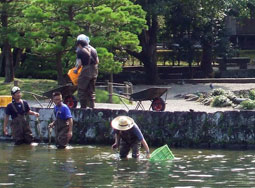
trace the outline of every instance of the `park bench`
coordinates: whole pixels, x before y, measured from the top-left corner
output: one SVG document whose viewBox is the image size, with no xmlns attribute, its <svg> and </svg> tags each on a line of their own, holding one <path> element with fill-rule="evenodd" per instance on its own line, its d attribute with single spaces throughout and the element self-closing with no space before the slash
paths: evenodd
<svg viewBox="0 0 255 188">
<path fill-rule="evenodd" d="M 227 64 L 234 64 L 239 65 L 239 68 L 242 69 L 247 69 L 247 65 L 250 61 L 250 58 L 248 57 L 239 57 L 225 58 L 227 59 L 218 57 L 217 56 L 216 61 L 218 64 L 219 62 L 219 67 L 220 71 L 226 71 L 227 69 Z"/>
</svg>

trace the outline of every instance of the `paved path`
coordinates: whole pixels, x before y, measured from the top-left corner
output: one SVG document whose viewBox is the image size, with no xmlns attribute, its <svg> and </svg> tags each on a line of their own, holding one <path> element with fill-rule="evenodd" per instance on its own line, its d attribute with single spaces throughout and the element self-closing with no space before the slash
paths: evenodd
<svg viewBox="0 0 255 188">
<path fill-rule="evenodd" d="M 182 98 L 176 97 L 178 95 L 182 95 L 191 93 L 202 92 L 209 92 L 213 89 L 210 88 L 210 83 L 200 83 L 198 84 L 185 84 L 181 85 L 177 84 L 161 85 L 154 86 L 146 85 L 134 85 L 134 92 L 138 92 L 152 87 L 160 87 L 169 88 L 167 97 L 166 102 L 166 107 L 165 111 L 188 111 L 191 109 L 195 111 L 202 111 L 211 112 L 231 110 L 237 110 L 239 109 L 234 109 L 230 107 L 226 108 L 217 108 L 203 105 L 197 102 L 193 101 L 187 101 Z M 212 83 L 213 88 L 221 88 L 227 90 L 233 91 L 238 90 L 246 90 L 255 88 L 255 83 L 240 84 L 234 83 L 236 84 L 226 83 Z M 121 109 L 128 110 L 124 104 L 116 104 L 100 103 L 96 103 L 95 108 L 110 109 Z M 148 110 L 151 104 L 151 101 L 143 101 L 142 103 L 146 110 Z M 29 101 L 30 106 L 36 107 L 40 107 L 36 101 Z M 133 102 L 133 104 L 128 106 L 129 109 L 135 109 L 136 105 L 136 102 Z M 48 103 L 47 99 L 46 101 L 42 101 L 43 106 L 46 107 Z"/>
</svg>

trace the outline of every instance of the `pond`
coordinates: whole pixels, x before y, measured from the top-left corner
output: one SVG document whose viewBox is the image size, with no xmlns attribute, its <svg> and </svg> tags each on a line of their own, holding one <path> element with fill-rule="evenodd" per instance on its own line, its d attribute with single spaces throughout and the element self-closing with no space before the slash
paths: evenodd
<svg viewBox="0 0 255 188">
<path fill-rule="evenodd" d="M 49 146 L 46 144 L 40 144 L 36 146 L 25 145 L 15 146 L 10 142 L 2 142 L 0 145 L 0 187 L 73 187 L 77 188 L 82 187 L 122 187 L 126 188 L 141 187 L 168 187 L 183 188 L 202 187 L 206 188 L 213 187 L 255 187 L 255 152 L 250 150 L 242 151 L 213 150 L 191 149 L 171 149 L 176 158 L 172 161 L 154 163 L 150 162 L 142 155 L 140 160 L 128 159 L 130 160 L 119 160 L 118 155 L 113 152 L 109 146 L 76 145 L 64 150 L 58 150 L 53 146 Z"/>
</svg>

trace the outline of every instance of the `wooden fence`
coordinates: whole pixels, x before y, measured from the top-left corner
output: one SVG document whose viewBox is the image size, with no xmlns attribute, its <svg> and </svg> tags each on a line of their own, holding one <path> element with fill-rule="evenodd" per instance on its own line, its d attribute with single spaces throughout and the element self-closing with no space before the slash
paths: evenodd
<svg viewBox="0 0 255 188">
<path fill-rule="evenodd" d="M 109 103 L 110 103 L 114 102 L 112 101 L 113 93 L 118 93 L 116 94 L 124 96 L 128 98 L 133 92 L 133 84 L 131 82 L 115 83 L 111 82 L 108 80 L 105 82 L 97 82 L 96 84 L 96 88 L 103 89 L 109 92 Z"/>
</svg>

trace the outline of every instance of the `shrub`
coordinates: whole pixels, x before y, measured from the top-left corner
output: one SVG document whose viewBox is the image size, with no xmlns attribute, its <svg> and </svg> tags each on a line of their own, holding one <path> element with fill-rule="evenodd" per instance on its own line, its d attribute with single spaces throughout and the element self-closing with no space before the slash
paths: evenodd
<svg viewBox="0 0 255 188">
<path fill-rule="evenodd" d="M 219 89 L 215 89 L 212 91 L 212 95 L 215 96 L 224 95 L 225 94 L 225 90 L 221 89 L 223 88 L 217 88 Z"/>
<path fill-rule="evenodd" d="M 222 95 L 214 97 L 213 102 L 212 100 L 211 106 L 216 107 L 222 107 L 231 106 L 232 104 L 232 103 L 226 96 Z"/>
<path fill-rule="evenodd" d="M 255 107 L 255 101 L 253 100 L 248 100 L 241 102 L 240 106 L 244 109 L 249 109 L 247 110 L 254 109 Z"/>
<path fill-rule="evenodd" d="M 254 100 L 255 100 L 255 90 L 250 90 L 249 93 L 249 99 Z"/>
</svg>

